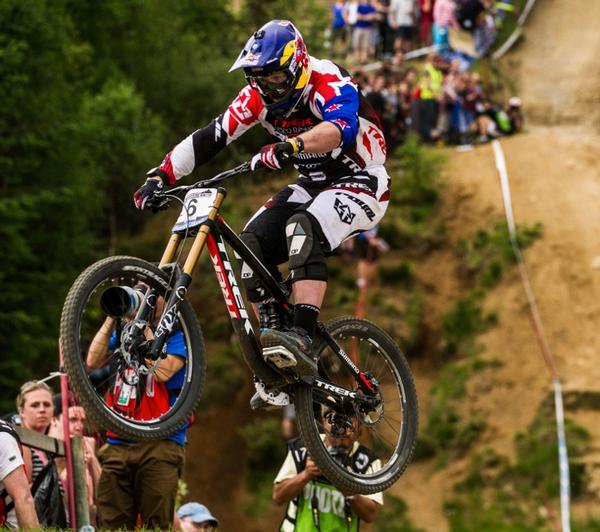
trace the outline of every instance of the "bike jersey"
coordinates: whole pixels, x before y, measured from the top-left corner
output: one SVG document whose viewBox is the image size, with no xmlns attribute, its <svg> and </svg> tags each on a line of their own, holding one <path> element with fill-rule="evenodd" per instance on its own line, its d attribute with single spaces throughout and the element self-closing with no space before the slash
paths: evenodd
<svg viewBox="0 0 600 532">
<path fill-rule="evenodd" d="M 280 142 L 307 131 L 323 121 L 333 123 L 340 131 L 342 139 L 339 147 L 329 153 L 301 153 L 291 158 L 295 167 L 300 173 L 300 181 L 312 183 L 329 183 L 341 177 L 363 173 L 366 168 L 385 164 L 387 150 L 379 119 L 347 71 L 330 61 L 311 58 L 312 71 L 305 93 L 295 110 L 286 118 L 276 118 L 265 108 L 259 93 L 247 84 L 225 111 L 205 127 L 198 130 L 179 143 L 165 158 L 158 168 L 167 178 L 168 183 L 172 184 L 215 156 L 218 152 L 253 126 L 259 123 Z"/>
<path fill-rule="evenodd" d="M 306 484 L 298 496 L 288 504 L 285 516 L 280 527 L 280 532 L 306 532 L 316 530 L 332 532 L 357 532 L 360 528 L 360 521 L 358 517 L 352 510 L 349 503 L 341 492 L 326 479 L 322 477 Z M 275 483 L 294 477 L 306 467 L 307 450 L 301 437 L 288 441 L 289 450 L 288 455 L 276 478 Z M 362 473 L 379 467 L 379 460 L 369 449 L 356 442 L 348 454 L 346 465 L 350 467 L 356 472 Z M 366 496 L 383 505 L 383 498 L 382 493 Z"/>
</svg>

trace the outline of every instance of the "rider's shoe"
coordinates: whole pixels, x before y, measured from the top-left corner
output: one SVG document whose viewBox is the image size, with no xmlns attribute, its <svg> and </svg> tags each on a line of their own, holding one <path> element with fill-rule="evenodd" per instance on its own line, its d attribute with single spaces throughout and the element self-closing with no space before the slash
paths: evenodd
<svg viewBox="0 0 600 532">
<path fill-rule="evenodd" d="M 300 327 L 292 327 L 289 329 L 283 330 L 269 329 L 262 333 L 260 339 L 263 349 L 263 357 L 281 369 L 290 368 L 299 376 L 316 376 L 318 373 L 317 364 L 312 352 L 312 341 L 307 331 Z"/>
</svg>

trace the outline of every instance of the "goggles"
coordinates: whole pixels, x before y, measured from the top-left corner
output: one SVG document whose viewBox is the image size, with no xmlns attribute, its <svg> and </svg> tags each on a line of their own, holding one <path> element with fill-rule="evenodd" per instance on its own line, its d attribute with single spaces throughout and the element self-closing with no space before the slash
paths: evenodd
<svg viewBox="0 0 600 532">
<path fill-rule="evenodd" d="M 293 86 L 294 78 L 289 70 L 280 70 L 264 75 L 247 75 L 246 78 L 251 87 L 259 91 L 260 94 L 273 101 L 278 101 L 284 99 L 289 93 Z"/>
</svg>

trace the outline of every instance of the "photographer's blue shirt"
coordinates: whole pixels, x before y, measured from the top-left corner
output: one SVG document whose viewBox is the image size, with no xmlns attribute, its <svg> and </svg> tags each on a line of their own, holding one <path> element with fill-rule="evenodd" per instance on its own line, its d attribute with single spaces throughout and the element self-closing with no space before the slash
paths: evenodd
<svg viewBox="0 0 600 532">
<path fill-rule="evenodd" d="M 175 330 L 167 339 L 165 352 L 171 355 L 181 357 L 187 361 L 187 349 L 184 336 L 182 330 Z M 184 364 L 165 384 L 167 390 L 169 395 L 169 406 L 172 406 L 176 401 L 184 383 L 186 372 L 186 365 Z M 179 445 L 184 446 L 186 442 L 186 431 L 190 424 L 186 421 L 182 428 L 164 439 L 175 441 Z M 108 435 L 107 442 L 111 444 L 128 444 L 133 442 L 112 435 Z M 117 346 L 117 335 L 115 330 L 111 336 L 109 342 L 109 348 L 112 352 Z M 153 397 L 147 397 L 145 400 L 151 401 Z"/>
</svg>

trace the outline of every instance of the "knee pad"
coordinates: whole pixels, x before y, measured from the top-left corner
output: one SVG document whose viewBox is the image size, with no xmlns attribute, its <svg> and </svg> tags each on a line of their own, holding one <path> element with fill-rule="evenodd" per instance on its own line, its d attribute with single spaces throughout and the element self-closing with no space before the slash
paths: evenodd
<svg viewBox="0 0 600 532">
<path fill-rule="evenodd" d="M 327 281 L 328 276 L 324 253 L 318 237 L 315 233 L 312 221 L 306 213 L 302 212 L 290 217 L 286 225 L 286 234 L 289 258 L 289 268 L 292 275 L 292 281 L 305 280 L 314 280 Z"/>
<path fill-rule="evenodd" d="M 242 283 L 243 283 L 246 290 L 248 299 L 250 302 L 257 303 L 263 301 L 265 298 L 266 294 L 265 290 L 259 282 L 250 266 L 245 262 L 243 262 L 241 272 Z M 245 245 L 255 254 L 260 261 L 264 263 L 264 255 L 258 239 L 254 233 L 248 232 L 242 232 L 240 238 Z"/>
</svg>

